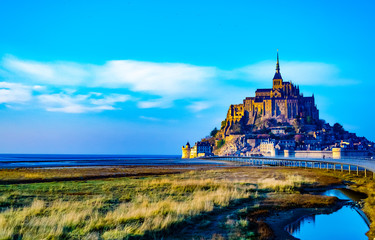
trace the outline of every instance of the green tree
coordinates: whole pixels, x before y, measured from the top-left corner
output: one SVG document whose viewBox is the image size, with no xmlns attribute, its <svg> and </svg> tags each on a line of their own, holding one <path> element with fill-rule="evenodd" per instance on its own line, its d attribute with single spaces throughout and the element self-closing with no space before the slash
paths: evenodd
<svg viewBox="0 0 375 240">
<path fill-rule="evenodd" d="M 312 117 L 311 116 L 307 116 L 306 119 L 307 124 L 311 124 L 313 121 L 312 122 Z"/>
<path fill-rule="evenodd" d="M 333 129 L 334 133 L 342 134 L 345 130 L 344 129 L 342 125 L 338 123 L 336 123 L 333 125 Z"/>
<path fill-rule="evenodd" d="M 215 137 L 218 132 L 218 130 L 216 127 L 211 131 L 210 135 L 211 137 Z"/>
<path fill-rule="evenodd" d="M 221 129 L 224 129 L 226 126 L 227 122 L 225 120 L 221 122 Z"/>
<path fill-rule="evenodd" d="M 221 148 L 225 143 L 225 141 L 226 140 L 222 139 L 218 141 L 217 142 L 217 149 Z"/>
</svg>

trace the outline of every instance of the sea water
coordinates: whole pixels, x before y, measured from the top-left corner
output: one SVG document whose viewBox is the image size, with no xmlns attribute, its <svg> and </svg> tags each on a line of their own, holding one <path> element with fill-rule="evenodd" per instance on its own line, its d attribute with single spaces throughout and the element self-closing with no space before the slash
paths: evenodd
<svg viewBox="0 0 375 240">
<path fill-rule="evenodd" d="M 175 155 L 92 155 L 70 154 L 0 154 L 0 168 L 38 167 L 79 167 L 102 166 L 119 166 L 140 165 L 138 166 L 147 165 L 185 165 L 216 164 L 225 165 L 224 162 L 196 159 L 181 159 L 181 156 Z"/>
</svg>

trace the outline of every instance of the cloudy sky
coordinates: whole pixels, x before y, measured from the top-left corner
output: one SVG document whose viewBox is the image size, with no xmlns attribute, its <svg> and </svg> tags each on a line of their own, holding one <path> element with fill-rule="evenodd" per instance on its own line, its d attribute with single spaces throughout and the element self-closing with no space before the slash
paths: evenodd
<svg viewBox="0 0 375 240">
<path fill-rule="evenodd" d="M 275 67 L 276 51 L 279 48 L 281 73 L 284 79 L 299 85 L 302 92 L 307 96 L 314 93 L 321 117 L 331 123 L 340 122 L 345 128 L 375 141 L 374 116 L 374 86 L 375 33 L 373 29 L 375 4 L 371 1 L 316 1 L 312 3 L 296 1 L 136 1 L 19 1 L 0 1 L 0 132 L 0 153 L 91 153 L 114 154 L 180 154 L 180 146 L 188 141 L 193 142 L 205 136 L 225 118 L 229 104 L 241 103 L 243 98 L 254 95 L 255 89 L 271 87 Z"/>
</svg>

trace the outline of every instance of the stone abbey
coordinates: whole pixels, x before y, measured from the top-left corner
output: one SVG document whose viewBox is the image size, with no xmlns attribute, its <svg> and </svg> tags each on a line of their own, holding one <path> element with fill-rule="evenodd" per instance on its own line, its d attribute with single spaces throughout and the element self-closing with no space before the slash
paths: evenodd
<svg viewBox="0 0 375 240">
<path fill-rule="evenodd" d="M 276 119 L 279 122 L 291 122 L 291 120 L 298 118 L 304 118 L 311 122 L 315 121 L 319 121 L 319 112 L 315 104 L 314 95 L 310 97 L 305 97 L 300 92 L 299 87 L 290 82 L 283 81 L 280 71 L 278 52 L 277 55 L 276 71 L 273 80 L 273 84 L 272 88 L 266 89 L 257 89 L 255 93 L 255 97 L 248 97 L 244 99 L 242 104 L 230 105 L 226 119 L 226 123 L 224 131 L 224 135 L 229 135 L 229 132 L 235 123 L 239 123 L 242 125 L 254 125 L 259 118 L 260 121 L 272 118 Z"/>
<path fill-rule="evenodd" d="M 304 96 L 300 91 L 299 86 L 287 81 L 283 81 L 280 71 L 279 54 L 277 53 L 276 71 L 272 81 L 272 88 L 264 89 L 256 89 L 254 97 L 246 97 L 241 104 L 230 105 L 226 118 L 221 124 L 220 129 L 214 128 L 209 135 L 197 142 L 192 146 L 188 143 L 182 147 L 182 158 L 190 158 L 205 157 L 214 155 L 221 156 L 275 156 L 313 158 L 331 158 L 375 156 L 375 144 L 364 137 L 359 137 L 354 133 L 348 132 L 338 122 L 332 126 L 324 120 L 319 118 L 319 112 L 316 105 L 314 96 Z"/>
</svg>

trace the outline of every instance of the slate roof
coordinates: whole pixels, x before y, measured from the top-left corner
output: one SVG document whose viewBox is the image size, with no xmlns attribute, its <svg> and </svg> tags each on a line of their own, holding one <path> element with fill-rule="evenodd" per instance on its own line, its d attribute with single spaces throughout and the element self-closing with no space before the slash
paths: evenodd
<svg viewBox="0 0 375 240">
<path fill-rule="evenodd" d="M 257 89 L 256 92 L 269 92 L 273 89 Z"/>
<path fill-rule="evenodd" d="M 282 79 L 280 72 L 276 72 L 273 79 Z"/>
</svg>

